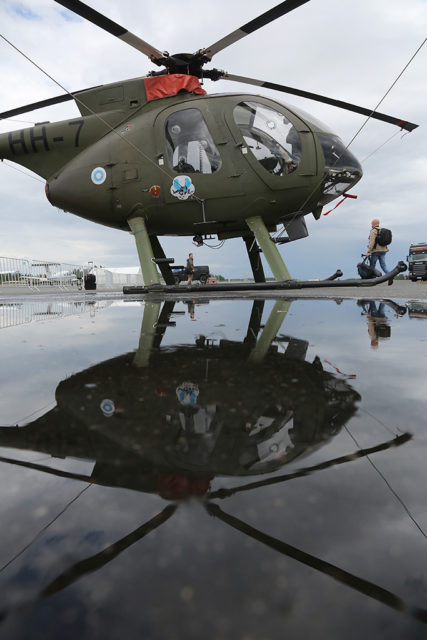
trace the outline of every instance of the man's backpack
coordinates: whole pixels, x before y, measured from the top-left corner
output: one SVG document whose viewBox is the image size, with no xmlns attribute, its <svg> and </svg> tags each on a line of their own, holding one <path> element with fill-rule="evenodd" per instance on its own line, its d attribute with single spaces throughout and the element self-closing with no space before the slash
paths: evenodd
<svg viewBox="0 0 427 640">
<path fill-rule="evenodd" d="M 388 246 L 392 241 L 392 234 L 391 230 L 384 228 L 379 228 L 378 231 L 376 238 L 375 245 L 386 246 Z"/>
</svg>

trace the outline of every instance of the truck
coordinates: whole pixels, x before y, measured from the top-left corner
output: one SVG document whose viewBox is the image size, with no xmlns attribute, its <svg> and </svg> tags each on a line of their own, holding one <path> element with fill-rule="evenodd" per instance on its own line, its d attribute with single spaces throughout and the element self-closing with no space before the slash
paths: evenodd
<svg viewBox="0 0 427 640">
<path fill-rule="evenodd" d="M 427 280 L 427 243 L 418 243 L 416 244 L 411 244 L 409 248 L 409 254 L 407 258 L 409 270 L 409 278 L 414 282 L 418 279 Z"/>
<path fill-rule="evenodd" d="M 201 284 L 206 284 L 207 279 L 209 278 L 210 274 L 209 266 L 205 265 L 199 266 L 194 266 L 193 282 L 198 280 Z M 172 266 L 171 268 L 175 279 L 175 283 L 178 284 L 182 281 L 187 281 L 188 276 L 185 272 L 185 266 Z"/>
<path fill-rule="evenodd" d="M 408 314 L 409 318 L 411 319 L 415 318 L 420 319 L 427 319 L 427 305 L 426 301 L 414 300 L 410 300 L 407 302 Z"/>
</svg>

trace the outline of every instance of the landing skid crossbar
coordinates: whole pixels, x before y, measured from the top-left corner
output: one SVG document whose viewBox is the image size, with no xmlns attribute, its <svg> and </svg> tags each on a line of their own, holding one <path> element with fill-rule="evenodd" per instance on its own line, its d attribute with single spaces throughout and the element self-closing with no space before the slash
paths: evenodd
<svg viewBox="0 0 427 640">
<path fill-rule="evenodd" d="M 132 294 L 156 292 L 161 291 L 167 293 L 182 293 L 185 291 L 197 292 L 240 291 L 281 290 L 291 290 L 311 288 L 340 287 L 369 287 L 386 282 L 391 285 L 395 277 L 407 269 L 407 265 L 403 261 L 399 261 L 395 268 L 386 274 L 372 279 L 354 279 L 338 280 L 342 273 L 338 271 L 328 279 L 314 281 L 308 280 L 309 281 L 288 280 L 280 282 L 275 281 L 263 282 L 250 282 L 222 283 L 206 285 L 198 284 L 189 285 L 188 287 L 176 285 L 163 285 L 159 284 L 144 286 L 127 286 L 123 287 L 123 294 Z"/>
</svg>

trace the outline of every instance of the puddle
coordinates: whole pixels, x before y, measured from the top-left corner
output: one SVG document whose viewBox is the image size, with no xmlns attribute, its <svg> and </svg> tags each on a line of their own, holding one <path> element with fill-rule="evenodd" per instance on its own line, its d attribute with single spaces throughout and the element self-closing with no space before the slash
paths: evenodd
<svg viewBox="0 0 427 640">
<path fill-rule="evenodd" d="M 427 620 L 426 395 L 425 391 L 427 311 L 422 302 L 334 300 L 191 300 L 142 302 L 128 299 L 86 302 L 25 302 L 0 305 L 1 394 L 0 399 L 0 582 L 1 588 L 0 629 L 6 638 L 159 638 L 269 640 L 306 637 L 351 638 L 425 638 Z"/>
</svg>

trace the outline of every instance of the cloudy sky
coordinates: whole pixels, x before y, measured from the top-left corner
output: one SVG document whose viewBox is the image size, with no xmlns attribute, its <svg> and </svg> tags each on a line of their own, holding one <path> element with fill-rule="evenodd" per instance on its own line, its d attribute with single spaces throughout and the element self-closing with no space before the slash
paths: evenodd
<svg viewBox="0 0 427 640">
<path fill-rule="evenodd" d="M 215 55 L 213 66 L 235 74 L 284 84 L 372 108 L 382 99 L 425 39 L 427 30 L 427 0 L 371 0 L 357 3 L 346 0 L 313 0 Z M 350 148 L 363 165 L 364 178 L 351 192 L 358 196 L 317 221 L 307 215 L 309 237 L 279 248 L 293 278 L 327 276 L 340 267 L 346 277 L 354 277 L 361 252 L 365 250 L 371 219 L 377 216 L 394 232 L 388 260 L 390 268 L 406 256 L 410 242 L 427 241 L 426 214 L 427 184 L 427 44 L 423 46 L 383 102 L 379 110 L 421 126 L 406 136 L 394 126 L 370 120 L 356 138 Z M 52 0 L 0 0 L 0 33 L 69 91 L 144 75 L 153 67 L 143 54 L 66 10 Z M 132 235 L 100 226 L 52 208 L 44 196 L 44 181 L 6 160 L 0 167 L 0 256 L 33 258 L 76 263 L 93 262 L 109 266 L 131 266 L 139 263 Z M 88 4 L 161 50 L 192 52 L 209 45 L 279 3 L 275 0 L 216 0 L 210 3 L 190 0 L 181 3 L 153 0 L 86 0 Z M 62 90 L 0 38 L 0 111 L 61 94 Z M 161 239 L 166 255 L 181 263 L 191 249 L 198 264 L 209 264 L 212 272 L 228 277 L 249 275 L 250 268 L 242 240 L 227 241 L 221 250 L 193 247 L 190 239 Z M 206 84 L 207 92 L 245 91 L 274 97 L 304 109 L 326 123 L 348 144 L 365 121 L 364 117 L 326 105 L 226 81 Z M 19 129 L 35 121 L 68 119 L 79 113 L 73 103 L 67 103 L 19 116 L 19 120 L 0 121 L 0 132 Z"/>
</svg>

